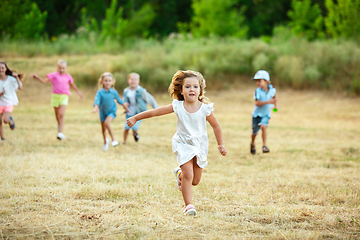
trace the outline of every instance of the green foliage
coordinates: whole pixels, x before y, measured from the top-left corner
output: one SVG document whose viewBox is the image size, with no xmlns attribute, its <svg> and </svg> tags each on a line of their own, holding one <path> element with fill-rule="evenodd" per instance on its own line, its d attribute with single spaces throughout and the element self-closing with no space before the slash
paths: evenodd
<svg viewBox="0 0 360 240">
<path fill-rule="evenodd" d="M 122 35 L 127 26 L 128 22 L 127 20 L 122 18 L 123 12 L 123 8 L 119 7 L 117 11 L 117 0 L 112 0 L 111 3 L 110 7 L 106 10 L 105 18 L 102 22 L 101 27 L 101 35 L 102 39 L 106 39 L 108 37 L 118 40 L 119 40 L 123 37 Z"/>
<path fill-rule="evenodd" d="M 360 24 L 359 20 L 360 6 L 360 0 L 337 0 L 337 4 L 332 1 L 334 0 L 325 0 L 325 2 L 328 13 L 327 17 L 325 19 L 325 24 L 327 32 L 331 37 L 336 38 L 340 37 L 358 39 L 360 38 Z"/>
<path fill-rule="evenodd" d="M 15 30 L 15 26 L 18 21 L 26 14 L 30 11 L 31 7 L 31 2 L 28 0 L 2 0 L 0 4 L 0 38 L 5 36 L 6 37 L 14 37 L 16 31 Z"/>
<path fill-rule="evenodd" d="M 101 29 L 100 31 L 97 29 L 97 25 L 95 19 L 93 19 L 89 22 L 86 16 L 86 11 L 83 11 L 82 16 L 84 27 L 89 31 L 100 32 L 100 37 L 104 40 L 108 38 L 113 39 L 118 41 L 122 41 L 130 37 L 141 37 L 145 38 L 149 36 L 150 32 L 150 27 L 156 15 L 153 8 L 149 4 L 145 4 L 137 11 L 133 11 L 131 15 L 126 19 L 123 17 L 124 13 L 124 8 L 121 7 L 117 8 L 117 0 L 112 0 L 110 7 L 106 10 L 105 19 L 101 23 Z"/>
<path fill-rule="evenodd" d="M 243 13 L 245 9 L 237 10 L 234 7 L 236 0 L 193 0 L 192 6 L 194 13 L 190 26 L 190 30 L 194 36 L 205 37 L 212 36 L 212 35 L 224 37 L 225 36 L 233 36 L 243 38 L 247 36 L 248 28 L 244 23 L 245 19 Z"/>
<path fill-rule="evenodd" d="M 15 38 L 33 39 L 35 40 L 39 39 L 42 35 L 44 30 L 47 13 L 46 11 L 42 13 L 41 12 L 36 3 L 32 3 L 30 12 L 26 14 L 18 21 L 17 22 L 15 26 Z"/>
<path fill-rule="evenodd" d="M 292 10 L 288 11 L 288 15 L 291 20 L 289 23 L 289 27 L 291 28 L 293 34 L 298 36 L 307 38 L 308 40 L 312 40 L 326 37 L 323 32 L 323 18 L 321 15 L 321 10 L 317 4 L 311 5 L 311 0 L 292 0 Z"/>
<path fill-rule="evenodd" d="M 128 21 L 128 23 L 124 31 L 125 33 L 124 35 L 128 37 L 142 37 L 147 38 L 150 34 L 150 27 L 153 22 L 156 15 L 155 11 L 154 10 L 151 6 L 150 4 L 144 4 L 138 11 L 134 11 L 131 17 Z"/>
</svg>

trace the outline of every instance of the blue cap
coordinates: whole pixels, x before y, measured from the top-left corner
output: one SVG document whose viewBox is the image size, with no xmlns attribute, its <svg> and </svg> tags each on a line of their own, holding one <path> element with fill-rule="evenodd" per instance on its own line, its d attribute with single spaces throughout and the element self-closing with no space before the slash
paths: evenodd
<svg viewBox="0 0 360 240">
<path fill-rule="evenodd" d="M 261 70 L 257 71 L 255 75 L 252 79 L 253 80 L 259 79 L 263 79 L 267 81 L 270 81 L 270 77 L 269 73 L 265 70 Z"/>
</svg>

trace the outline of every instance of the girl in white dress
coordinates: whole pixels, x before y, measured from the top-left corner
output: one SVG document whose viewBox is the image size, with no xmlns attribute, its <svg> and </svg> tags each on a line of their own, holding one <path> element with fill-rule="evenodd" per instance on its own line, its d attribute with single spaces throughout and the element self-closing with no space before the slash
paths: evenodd
<svg viewBox="0 0 360 240">
<path fill-rule="evenodd" d="M 172 142 L 172 147 L 178 161 L 179 167 L 174 170 L 177 180 L 177 184 L 179 189 L 182 193 L 185 204 L 184 214 L 188 215 L 196 215 L 196 210 L 192 203 L 192 185 L 196 185 L 200 182 L 203 168 L 207 167 L 208 140 L 206 126 L 206 120 L 212 126 L 218 145 L 221 155 L 225 156 L 227 152 L 223 144 L 222 131 L 219 123 L 213 113 L 213 103 L 209 103 L 209 99 L 204 96 L 205 90 L 205 80 L 200 72 L 188 71 L 182 71 L 178 70 L 174 75 L 171 83 L 169 87 L 169 92 L 173 100 L 172 104 L 140 113 L 132 117 L 128 118 L 127 123 L 130 128 L 138 121 L 146 118 L 150 118 L 155 116 L 159 116 L 175 112 L 178 118 L 177 123 L 177 131 L 173 137 Z"/>
<path fill-rule="evenodd" d="M 23 78 L 23 75 L 10 70 L 5 62 L 0 62 L 0 132 L 1 140 L 3 141 L 5 140 L 3 132 L 2 121 L 6 124 L 9 124 L 11 130 L 15 130 L 15 124 L 14 119 L 11 115 L 14 108 L 19 102 L 15 91 L 22 89 L 22 84 L 20 80 Z"/>
</svg>

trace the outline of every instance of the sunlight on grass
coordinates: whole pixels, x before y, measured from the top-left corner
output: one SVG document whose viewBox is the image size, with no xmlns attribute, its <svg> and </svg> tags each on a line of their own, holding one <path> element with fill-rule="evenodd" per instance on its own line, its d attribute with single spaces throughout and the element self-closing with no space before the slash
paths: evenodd
<svg viewBox="0 0 360 240">
<path fill-rule="evenodd" d="M 182 216 L 183 202 L 181 193 L 177 190 L 172 170 L 176 167 L 176 159 L 171 149 L 171 139 L 176 130 L 176 115 L 169 115 L 144 121 L 140 130 L 140 141 L 136 144 L 131 138 L 127 145 L 120 145 L 103 153 L 99 117 L 90 113 L 96 89 L 81 89 L 86 97 L 81 101 L 73 94 L 66 112 L 65 141 L 56 140 L 57 129 L 53 110 L 50 106 L 50 87 L 29 79 L 24 82 L 24 90 L 18 93 L 20 104 L 15 109 L 13 115 L 16 122 L 16 130 L 12 131 L 5 125 L 5 140 L 0 147 L 0 234 L 2 238 L 117 238 L 178 239 L 182 238 L 229 239 L 243 238 L 250 239 L 311 239 L 316 238 L 355 239 L 360 238 L 360 132 L 357 126 L 360 119 L 359 99 L 323 92 L 299 92 L 290 90 L 278 89 L 278 112 L 271 116 L 268 143 L 271 152 L 267 155 L 260 153 L 261 139 L 257 139 L 256 145 L 258 153 L 253 157 L 249 151 L 253 85 L 232 85 L 228 91 L 210 91 L 206 94 L 215 104 L 215 114 L 221 124 L 228 153 L 227 157 L 221 157 L 216 147 L 216 141 L 209 126 L 209 166 L 205 169 L 199 186 L 194 187 L 194 203 L 199 213 L 195 218 Z M 112 124 L 117 140 L 122 140 L 124 116 L 119 109 L 118 116 Z M 160 105 L 170 104 L 170 98 L 164 93 L 155 96 Z M 41 70 L 42 74 L 53 69 L 56 58 L 50 58 L 49 68 Z"/>
</svg>

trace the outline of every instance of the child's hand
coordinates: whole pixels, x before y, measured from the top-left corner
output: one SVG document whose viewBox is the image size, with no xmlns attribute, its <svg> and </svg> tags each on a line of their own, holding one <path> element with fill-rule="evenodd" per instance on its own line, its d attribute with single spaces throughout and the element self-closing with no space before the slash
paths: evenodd
<svg viewBox="0 0 360 240">
<path fill-rule="evenodd" d="M 5 93 L 5 88 L 3 88 L 2 93 L 1 91 L 0 96 L 3 96 Z"/>
<path fill-rule="evenodd" d="M 37 79 L 39 78 L 38 75 L 34 74 L 32 74 L 31 77 Z"/>
<path fill-rule="evenodd" d="M 12 73 L 13 77 L 17 78 L 18 76 L 19 75 L 15 72 Z"/>
<path fill-rule="evenodd" d="M 135 118 L 136 117 L 131 117 L 127 119 L 127 124 L 130 128 L 137 122 Z"/>
<path fill-rule="evenodd" d="M 78 94 L 80 98 L 80 100 L 83 99 L 83 94 L 80 92 L 78 92 Z"/>
<path fill-rule="evenodd" d="M 129 107 L 129 103 L 128 102 L 124 102 L 123 105 L 125 107 Z"/>
<path fill-rule="evenodd" d="M 94 109 L 90 112 L 93 113 L 95 113 L 99 111 L 99 109 L 98 105 L 95 105 Z"/>
<path fill-rule="evenodd" d="M 222 156 L 226 156 L 227 152 L 227 151 L 224 145 L 218 145 L 218 148 Z"/>
</svg>

